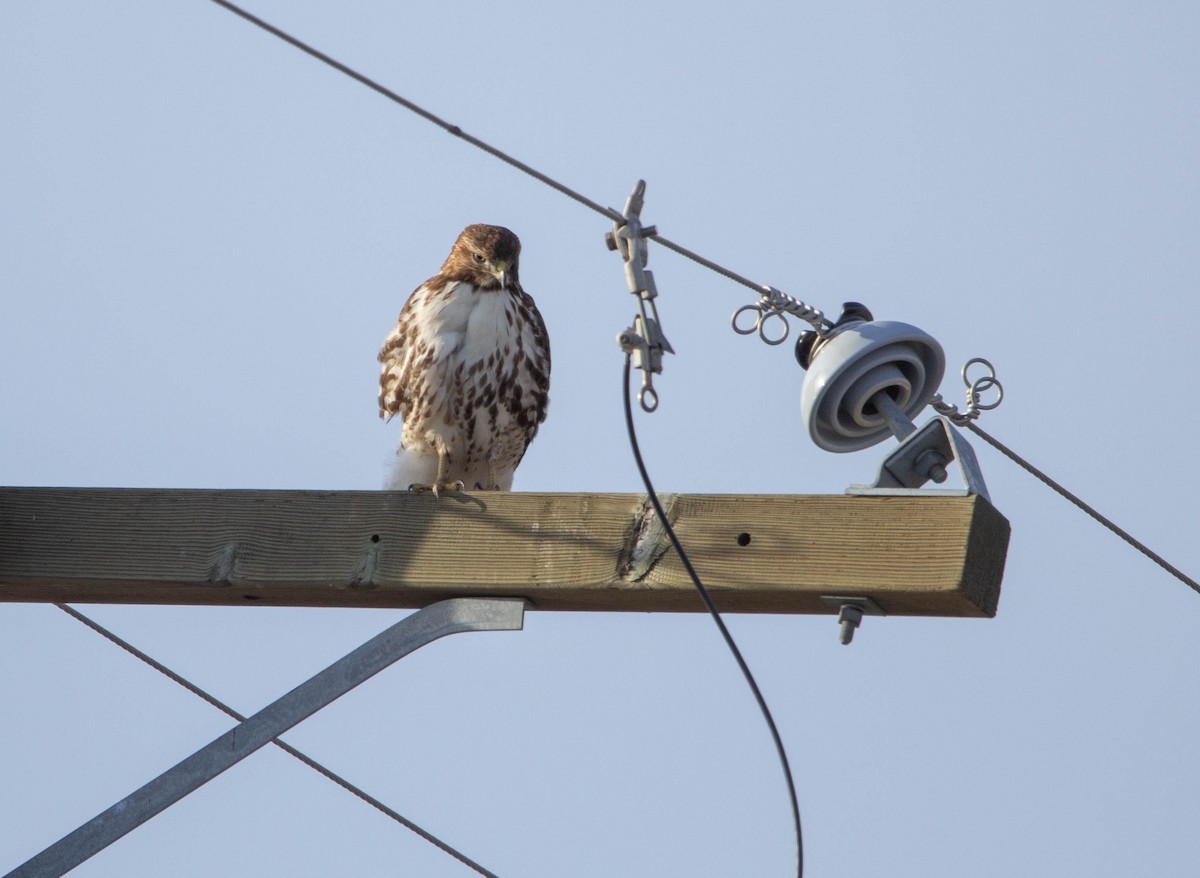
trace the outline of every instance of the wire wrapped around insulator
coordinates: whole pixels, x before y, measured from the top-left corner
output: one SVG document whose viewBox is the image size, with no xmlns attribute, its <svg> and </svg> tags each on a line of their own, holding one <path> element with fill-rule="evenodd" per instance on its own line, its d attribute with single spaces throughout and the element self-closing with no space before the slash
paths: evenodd
<svg viewBox="0 0 1200 878">
<path fill-rule="evenodd" d="M 967 361 L 959 372 L 966 389 L 966 409 L 960 412 L 957 406 L 946 402 L 940 393 L 935 395 L 930 405 L 941 415 L 946 417 L 959 426 L 965 426 L 979 417 L 981 412 L 993 410 L 1000 405 L 1004 397 L 1003 386 L 996 376 L 995 367 L 983 357 L 976 357 Z M 967 375 L 973 365 L 983 365 L 988 373 L 973 380 Z M 989 403 L 980 403 L 981 395 L 993 389 L 996 391 L 996 399 Z"/>
</svg>

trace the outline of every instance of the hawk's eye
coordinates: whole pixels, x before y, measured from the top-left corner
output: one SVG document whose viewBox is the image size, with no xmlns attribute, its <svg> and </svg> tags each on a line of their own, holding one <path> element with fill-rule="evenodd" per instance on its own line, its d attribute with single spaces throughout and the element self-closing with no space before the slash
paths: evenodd
<svg viewBox="0 0 1200 878">
<path fill-rule="evenodd" d="M 473 257 L 475 262 L 481 264 L 486 260 L 482 253 L 478 252 L 474 252 Z"/>
</svg>

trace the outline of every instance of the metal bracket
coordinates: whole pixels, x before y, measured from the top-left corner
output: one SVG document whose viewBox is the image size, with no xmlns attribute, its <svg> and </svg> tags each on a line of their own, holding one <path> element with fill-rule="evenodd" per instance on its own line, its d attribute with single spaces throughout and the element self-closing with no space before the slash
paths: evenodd
<svg viewBox="0 0 1200 878">
<path fill-rule="evenodd" d="M 522 630 L 525 600 L 519 598 L 462 598 L 443 601 L 414 612 L 243 722 L 9 873 L 5 878 L 58 878 L 352 689 L 411 652 L 446 635 L 476 631 Z"/>
<path fill-rule="evenodd" d="M 861 596 L 830 596 L 822 595 L 821 600 L 840 609 L 838 617 L 840 642 L 844 645 L 849 645 L 864 615 L 886 615 L 882 608 L 870 598 Z"/>
<path fill-rule="evenodd" d="M 973 449 L 961 436 L 950 420 L 943 416 L 935 416 L 921 428 L 909 433 L 882 463 L 876 482 L 872 485 L 851 485 L 845 493 L 854 495 L 937 494 L 957 496 L 979 495 L 991 501 Z M 922 489 L 922 485 L 931 480 L 940 483 L 946 480 L 948 464 L 955 463 L 964 485 L 963 489 Z"/>
<path fill-rule="evenodd" d="M 614 222 L 613 231 L 606 234 L 606 242 L 609 249 L 620 253 L 624 261 L 626 278 L 629 291 L 638 297 L 639 309 L 632 326 L 617 335 L 617 341 L 621 348 L 633 357 L 633 365 L 643 372 L 642 388 L 639 394 L 639 402 L 645 412 L 656 411 L 658 401 L 651 375 L 662 373 L 662 354 L 675 352 L 662 332 L 655 303 L 657 292 L 652 272 L 644 268 L 649 260 L 646 239 L 658 233 L 654 226 L 642 226 L 639 216 L 644 203 L 645 181 L 639 179 L 626 203 L 622 221 Z"/>
</svg>

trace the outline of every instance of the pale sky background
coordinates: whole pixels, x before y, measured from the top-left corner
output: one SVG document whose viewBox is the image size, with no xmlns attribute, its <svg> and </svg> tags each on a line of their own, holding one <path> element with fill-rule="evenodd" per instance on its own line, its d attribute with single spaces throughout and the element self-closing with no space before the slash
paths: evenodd
<svg viewBox="0 0 1200 878">
<path fill-rule="evenodd" d="M 619 208 L 638 177 L 648 180 L 645 218 L 674 241 L 833 313 L 850 298 L 932 333 L 948 352 L 946 395 L 959 401 L 958 366 L 975 355 L 994 361 L 1008 398 L 980 424 L 1196 576 L 1196 292 L 1200 285 L 1200 6 L 1183 2 L 495 3 L 251 2 L 249 9 L 596 200 Z M 555 354 L 550 416 L 515 480 L 518 491 L 640 491 L 622 425 L 617 334 L 635 313 L 603 219 L 207 2 L 8 2 L 0 5 L 0 482 L 8 485 L 376 489 L 398 430 L 376 420 L 376 351 L 409 291 L 436 270 L 462 226 L 503 223 L 523 238 L 522 280 L 545 314 Z M 832 617 L 729 617 L 785 736 L 800 793 L 810 876 L 1194 876 L 1200 868 L 1200 598 L 975 439 L 992 500 L 1014 527 L 998 615 L 994 620 L 868 618 L 851 648 L 840 646 Z M 786 876 L 794 869 L 787 797 L 767 731 L 710 620 L 702 615 L 528 614 L 525 632 L 452 637 L 412 655 L 288 734 L 287 739 L 502 876 Z M 0 604 L 0 872 L 19 864 L 226 730 L 229 720 L 49 605 Z M 797 407 L 802 377 L 788 351 L 733 335 L 727 319 L 751 292 L 654 246 L 661 318 L 677 352 L 658 381 L 661 411 L 638 421 L 648 464 L 661 491 L 828 494 L 871 479 L 890 445 L 834 456 L 809 442 Z M 77 876 L 466 876 L 474 873 L 283 754 L 266 748 L 79 868 Z M 245 713 L 257 710 L 400 618 L 401 611 L 104 606 L 81 609 Z"/>
</svg>

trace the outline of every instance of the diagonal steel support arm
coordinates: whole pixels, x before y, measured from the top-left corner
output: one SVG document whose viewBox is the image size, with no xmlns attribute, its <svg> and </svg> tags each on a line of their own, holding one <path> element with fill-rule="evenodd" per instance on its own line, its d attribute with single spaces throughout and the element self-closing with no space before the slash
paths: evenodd
<svg viewBox="0 0 1200 878">
<path fill-rule="evenodd" d="M 251 717 L 9 873 L 5 878 L 58 878 L 344 694 L 409 653 L 445 635 L 474 631 L 520 630 L 523 624 L 524 600 L 517 598 L 460 598 L 439 602 L 409 615 Z"/>
</svg>

